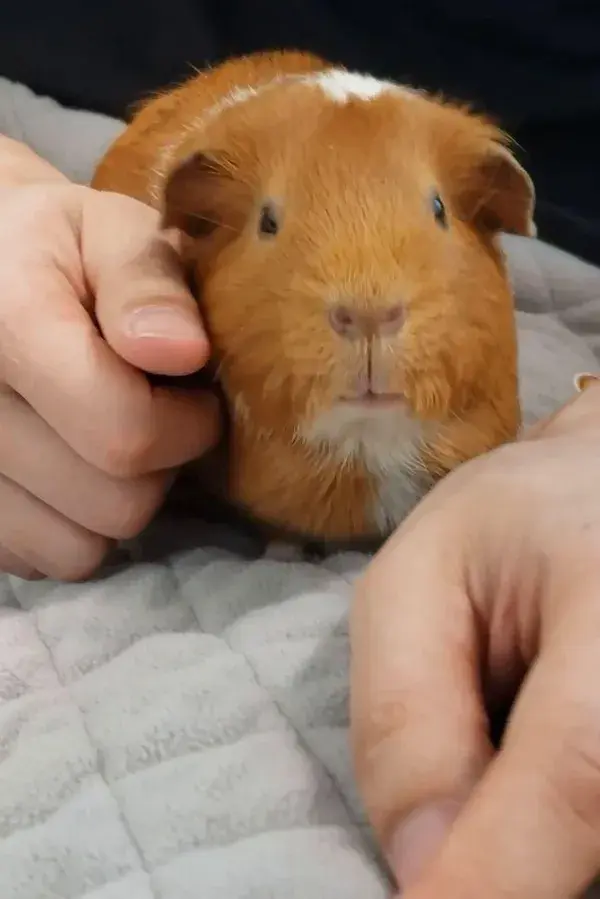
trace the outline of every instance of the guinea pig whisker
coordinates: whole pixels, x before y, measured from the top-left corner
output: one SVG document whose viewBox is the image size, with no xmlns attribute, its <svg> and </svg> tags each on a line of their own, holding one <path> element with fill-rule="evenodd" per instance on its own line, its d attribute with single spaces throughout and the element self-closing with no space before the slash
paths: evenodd
<svg viewBox="0 0 600 899">
<path fill-rule="evenodd" d="M 411 456 L 406 459 L 405 464 L 406 468 L 411 474 L 420 475 L 429 473 L 427 466 L 421 455 L 417 456 Z"/>
<path fill-rule="evenodd" d="M 216 229 L 221 228 L 236 234 L 241 233 L 240 229 L 236 228 L 230 224 L 220 220 L 214 219 L 207 215 L 202 213 L 190 212 L 187 210 L 176 210 L 178 211 L 185 212 L 186 218 L 191 218 L 199 222 L 203 222 L 207 225 L 212 226 Z"/>
<path fill-rule="evenodd" d="M 224 370 L 226 366 L 225 365 L 224 360 L 222 360 L 216 365 L 215 370 L 215 378 L 216 380 L 220 380 Z"/>
</svg>

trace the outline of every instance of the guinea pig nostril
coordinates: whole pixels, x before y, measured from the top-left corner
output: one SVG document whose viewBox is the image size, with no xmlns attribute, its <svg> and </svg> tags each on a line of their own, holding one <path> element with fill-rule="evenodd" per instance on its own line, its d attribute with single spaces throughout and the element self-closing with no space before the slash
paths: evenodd
<svg viewBox="0 0 600 899">
<path fill-rule="evenodd" d="M 405 311 L 403 306 L 399 304 L 391 307 L 383 312 L 380 318 L 381 323 L 384 327 L 386 326 L 391 330 L 399 328 L 403 325 L 405 317 Z"/>
<path fill-rule="evenodd" d="M 397 304 L 386 308 L 369 311 L 355 309 L 345 305 L 337 305 L 329 310 L 329 321 L 333 330 L 342 337 L 349 339 L 355 339 L 359 338 L 372 339 L 379 336 L 388 336 L 396 333 L 401 330 L 405 320 L 405 311 L 403 305 Z"/>
<path fill-rule="evenodd" d="M 347 306 L 339 305 L 332 308 L 329 312 L 329 320 L 333 330 L 342 335 L 346 335 L 356 329 L 357 323 L 355 314 Z"/>
</svg>

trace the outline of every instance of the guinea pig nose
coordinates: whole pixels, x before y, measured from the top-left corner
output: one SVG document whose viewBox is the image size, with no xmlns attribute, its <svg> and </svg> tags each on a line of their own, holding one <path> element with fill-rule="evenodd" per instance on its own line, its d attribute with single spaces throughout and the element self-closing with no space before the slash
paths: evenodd
<svg viewBox="0 0 600 899">
<path fill-rule="evenodd" d="M 360 337 L 361 329 L 358 313 L 345 305 L 337 305 L 329 310 L 329 318 L 330 324 L 334 331 L 340 335 L 346 337 Z"/>
<path fill-rule="evenodd" d="M 405 319 L 405 312 L 403 306 L 398 304 L 378 310 L 367 312 L 354 309 L 346 305 L 336 305 L 329 312 L 329 319 L 332 329 L 341 336 L 350 339 L 391 335 L 397 333 L 403 326 Z"/>
<path fill-rule="evenodd" d="M 377 333 L 383 335 L 397 333 L 403 327 L 405 320 L 405 312 L 404 307 L 400 304 L 396 304 L 385 309 L 375 314 L 377 321 Z"/>
</svg>

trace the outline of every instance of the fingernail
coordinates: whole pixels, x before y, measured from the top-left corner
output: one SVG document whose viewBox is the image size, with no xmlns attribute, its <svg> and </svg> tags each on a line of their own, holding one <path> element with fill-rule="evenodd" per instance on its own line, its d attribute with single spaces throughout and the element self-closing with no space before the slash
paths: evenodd
<svg viewBox="0 0 600 899">
<path fill-rule="evenodd" d="M 170 307 L 147 306 L 139 308 L 129 315 L 127 330 L 130 335 L 137 338 L 159 338 L 171 340 L 190 340 L 204 335 L 203 334 L 199 320 L 190 313 L 181 309 Z"/>
<path fill-rule="evenodd" d="M 575 376 L 574 381 L 574 386 L 578 392 L 582 392 L 592 383 L 600 380 L 600 375 L 589 373 L 580 373 Z"/>
<path fill-rule="evenodd" d="M 407 888 L 417 880 L 440 847 L 460 810 L 460 802 L 448 799 L 418 809 L 406 818 L 396 832 L 390 844 L 389 861 L 401 890 Z"/>
</svg>

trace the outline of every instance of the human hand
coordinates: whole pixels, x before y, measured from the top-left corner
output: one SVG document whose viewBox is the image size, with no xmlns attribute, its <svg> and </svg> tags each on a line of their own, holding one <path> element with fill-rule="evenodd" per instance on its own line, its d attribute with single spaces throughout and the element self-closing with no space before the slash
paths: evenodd
<svg viewBox="0 0 600 899">
<path fill-rule="evenodd" d="M 0 570 L 27 577 L 45 575 L 61 579 L 79 579 L 95 571 L 114 540 L 133 537 L 147 524 L 161 503 L 176 467 L 198 456 L 216 440 L 220 423 L 215 398 L 204 393 L 151 387 L 143 372 L 181 376 L 198 370 L 207 360 L 208 344 L 194 300 L 185 285 L 175 246 L 157 232 L 157 213 L 135 200 L 74 185 L 20 144 L 0 138 Z"/>
<path fill-rule="evenodd" d="M 406 899 L 505 899 L 566 899 L 582 892 L 600 870 L 600 385 L 598 381 L 520 441 L 464 465 L 431 492 L 371 563 L 359 585 L 351 622 L 352 655 L 351 714 L 357 776 L 367 810 Z M 517 696 L 498 752 L 490 741 L 486 709 L 507 706 Z"/>
</svg>

